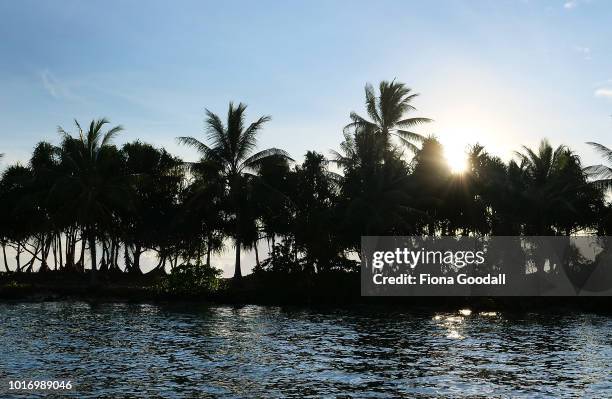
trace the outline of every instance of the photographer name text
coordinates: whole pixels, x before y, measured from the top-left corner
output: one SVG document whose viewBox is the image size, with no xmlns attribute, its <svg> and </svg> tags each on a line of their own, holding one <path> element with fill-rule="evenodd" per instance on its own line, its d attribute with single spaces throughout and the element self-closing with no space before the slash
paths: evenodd
<svg viewBox="0 0 612 399">
<path fill-rule="evenodd" d="M 442 276 L 429 273 L 412 273 L 418 265 L 445 265 L 456 271 L 471 265 L 477 266 L 483 264 L 485 260 L 483 251 L 435 251 L 422 249 L 414 251 L 406 248 L 398 248 L 393 251 L 377 251 L 373 253 L 371 265 L 375 269 L 372 277 L 374 285 L 498 285 L 506 285 L 506 273 L 473 276 L 466 273 L 459 273 L 455 275 L 448 275 Z M 384 275 L 383 271 L 385 267 L 398 266 L 408 266 L 411 273 L 403 273 L 393 276 Z"/>
</svg>

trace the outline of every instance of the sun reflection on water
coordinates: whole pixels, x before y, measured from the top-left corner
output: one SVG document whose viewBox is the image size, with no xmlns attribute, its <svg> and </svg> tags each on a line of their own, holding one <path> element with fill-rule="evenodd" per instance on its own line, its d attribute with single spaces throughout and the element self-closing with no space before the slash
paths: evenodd
<svg viewBox="0 0 612 399">
<path fill-rule="evenodd" d="M 468 309 L 462 309 L 457 312 L 463 316 L 470 316 L 472 314 L 472 310 Z"/>
<path fill-rule="evenodd" d="M 479 314 L 480 316 L 489 317 L 494 317 L 498 315 L 498 313 L 494 311 L 489 311 L 487 312 L 480 312 Z"/>
<path fill-rule="evenodd" d="M 450 314 L 452 315 L 437 314 L 433 316 L 433 321 L 437 324 L 444 330 L 444 334 L 446 338 L 453 339 L 464 339 L 465 337 L 463 333 L 464 328 L 463 324 L 466 317 L 460 311 L 460 315 Z"/>
</svg>

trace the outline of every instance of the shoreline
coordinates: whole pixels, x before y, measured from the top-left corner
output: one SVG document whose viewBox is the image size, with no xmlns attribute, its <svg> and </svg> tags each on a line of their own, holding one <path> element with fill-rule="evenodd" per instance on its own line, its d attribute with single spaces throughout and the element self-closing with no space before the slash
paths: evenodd
<svg viewBox="0 0 612 399">
<path fill-rule="evenodd" d="M 103 273 L 97 274 L 97 282 L 92 284 L 90 274 L 48 272 L 43 274 L 0 274 L 0 302 L 43 302 L 72 300 L 99 303 L 180 303 L 226 305 L 298 306 L 311 308 L 330 307 L 376 307 L 391 312 L 398 309 L 451 311 L 468 308 L 474 311 L 502 311 L 523 313 L 532 311 L 601 313 L 612 314 L 612 297 L 448 297 L 444 296 L 426 297 L 361 297 L 358 276 L 342 274 L 303 281 L 299 281 L 250 275 L 244 277 L 237 286 L 229 279 L 223 279 L 222 288 L 214 292 L 190 295 L 161 292 L 155 287 L 164 277 L 160 275 L 149 275 L 115 276 Z"/>
</svg>

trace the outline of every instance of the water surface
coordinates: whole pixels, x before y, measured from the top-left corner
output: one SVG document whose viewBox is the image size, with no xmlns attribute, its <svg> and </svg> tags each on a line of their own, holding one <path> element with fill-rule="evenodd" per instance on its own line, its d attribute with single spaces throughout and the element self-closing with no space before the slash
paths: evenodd
<svg viewBox="0 0 612 399">
<path fill-rule="evenodd" d="M 73 395 L 80 397 L 158 397 L 194 398 L 201 397 L 311 397 L 349 395 L 356 397 L 612 397 L 612 317 L 587 314 L 535 314 L 511 315 L 500 313 L 381 312 L 381 307 L 365 310 L 312 310 L 255 306 L 246 307 L 132 304 L 90 304 L 82 302 L 50 302 L 46 303 L 0 303 L 0 380 L 5 386 L 7 379 L 70 379 L 74 385 Z M 7 397 L 6 386 L 0 388 L 0 396 Z M 20 393 L 13 397 L 31 397 L 31 393 Z"/>
</svg>

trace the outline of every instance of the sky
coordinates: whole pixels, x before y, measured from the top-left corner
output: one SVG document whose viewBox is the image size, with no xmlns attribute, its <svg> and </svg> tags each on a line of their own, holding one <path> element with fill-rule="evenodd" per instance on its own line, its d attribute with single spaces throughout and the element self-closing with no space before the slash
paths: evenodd
<svg viewBox="0 0 612 399">
<path fill-rule="evenodd" d="M 5 153 L 0 169 L 13 162 L 26 163 L 34 145 L 42 140 L 58 143 L 57 125 L 73 131 L 73 119 L 85 121 L 104 116 L 126 128 L 116 143 L 140 139 L 163 147 L 187 160 L 196 160 L 196 153 L 175 143 L 177 135 L 203 137 L 204 108 L 224 115 L 229 101 L 247 103 L 250 120 L 268 113 L 273 118 L 260 135 L 260 148 L 281 147 L 299 161 L 308 149 L 325 153 L 338 148 L 350 110 L 364 114 L 363 85 L 396 78 L 421 94 L 415 101 L 416 115 L 435 119 L 418 132 L 437 136 L 446 147 L 448 158 L 460 158 L 466 147 L 477 142 L 506 160 L 522 145 L 534 146 L 545 136 L 555 145 L 566 144 L 580 154 L 587 165 L 601 160 L 584 142 L 593 140 L 612 147 L 612 2 L 603 0 L 425 1 L 214 1 L 60 1 L 0 0 L 0 153 Z"/>
</svg>

